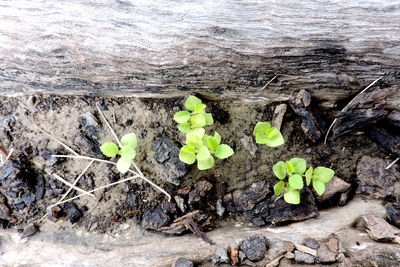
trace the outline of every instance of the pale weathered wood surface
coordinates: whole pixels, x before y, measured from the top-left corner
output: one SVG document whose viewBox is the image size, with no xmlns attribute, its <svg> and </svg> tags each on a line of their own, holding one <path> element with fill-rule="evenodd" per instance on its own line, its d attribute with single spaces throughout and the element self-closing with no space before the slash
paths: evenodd
<svg viewBox="0 0 400 267">
<path fill-rule="evenodd" d="M 18 92 L 31 93 L 46 92 L 64 94 L 77 93 L 84 94 L 119 95 L 172 94 L 186 89 L 228 95 L 244 96 L 253 95 L 275 100 L 286 99 L 290 89 L 306 88 L 312 91 L 313 96 L 324 100 L 335 100 L 354 94 L 380 76 L 385 75 L 385 81 L 392 84 L 400 81 L 400 2 L 396 0 L 343 0 L 320 1 L 316 0 L 242 1 L 227 0 L 169 1 L 159 0 L 151 1 L 105 0 L 87 1 L 79 0 L 59 1 L 12 1 L 0 2 L 0 93 L 9 95 Z M 279 72 L 302 77 L 281 77 L 262 92 L 258 90 L 269 80 Z M 393 105 L 400 103 L 399 96 L 393 96 Z M 359 83 L 350 80 L 357 77 Z"/>
</svg>

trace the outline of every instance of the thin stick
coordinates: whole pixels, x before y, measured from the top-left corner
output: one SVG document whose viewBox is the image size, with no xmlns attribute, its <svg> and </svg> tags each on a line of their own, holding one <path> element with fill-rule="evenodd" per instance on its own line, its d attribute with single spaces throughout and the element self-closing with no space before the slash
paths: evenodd
<svg viewBox="0 0 400 267">
<path fill-rule="evenodd" d="M 119 139 L 114 131 L 108 122 L 103 113 L 97 104 L 96 103 L 96 108 L 97 108 L 100 114 L 105 122 L 107 126 L 110 130 L 112 134 L 117 142 L 119 146 L 119 147 L 123 147 L 122 146 L 119 140 Z"/>
<path fill-rule="evenodd" d="M 269 84 L 277 78 L 277 77 L 282 76 L 290 77 L 294 77 L 298 78 L 299 77 L 303 77 L 301 76 L 292 75 L 282 74 L 278 74 L 276 75 L 270 80 L 260 89 L 261 91 L 267 88 Z"/>
<path fill-rule="evenodd" d="M 59 205 L 73 200 L 81 197 L 90 193 L 92 193 L 99 190 L 110 187 L 114 185 L 128 181 L 133 179 L 136 178 L 140 177 L 139 175 L 136 175 L 129 177 L 122 180 L 105 185 L 95 189 L 91 190 L 86 193 L 79 195 L 76 196 L 60 202 L 56 205 Z M 54 204 L 53 206 L 55 206 Z"/>
<path fill-rule="evenodd" d="M 69 186 L 74 189 L 82 193 L 87 194 L 88 194 L 87 191 L 84 190 L 73 185 L 58 175 L 54 173 L 55 174 L 49 174 L 51 175 L 55 177 L 55 178 L 68 186 Z M 89 194 L 93 197 L 95 196 L 93 194 Z"/>
<path fill-rule="evenodd" d="M 140 170 L 132 160 L 132 163 L 137 171 L 137 172 L 134 171 L 130 169 L 128 169 L 129 172 L 139 176 L 142 179 L 158 190 L 163 193 L 168 197 L 168 201 L 170 201 L 172 197 L 171 196 L 170 194 L 147 178 L 142 174 Z M 53 157 L 66 158 L 73 158 L 91 160 L 106 163 L 116 165 L 116 163 L 106 160 L 99 159 L 95 158 L 90 158 L 92 157 L 77 155 L 79 156 L 71 155 L 52 155 Z"/>
<path fill-rule="evenodd" d="M 53 139 L 63 146 L 65 148 L 75 155 L 79 155 L 78 153 L 74 151 L 74 150 L 64 143 L 52 135 L 48 133 L 40 127 L 39 126 L 36 122 L 35 123 L 34 117 L 32 113 L 32 121 L 35 126 L 43 133 L 49 137 Z"/>
<path fill-rule="evenodd" d="M 340 112 L 339 115 L 347 110 L 349 107 L 355 100 L 356 99 L 367 90 L 370 88 L 377 82 L 381 79 L 383 78 L 383 76 L 376 79 L 376 80 L 371 83 L 364 89 L 353 98 Z M 337 119 L 336 117 L 328 129 L 324 140 L 324 144 L 326 144 L 329 133 L 333 126 L 337 121 Z"/>
<path fill-rule="evenodd" d="M 386 170 L 391 168 L 400 158 L 399 156 L 398 158 L 397 158 L 385 168 Z"/>
<path fill-rule="evenodd" d="M 75 180 L 73 184 L 71 185 L 75 186 L 80 179 L 93 163 L 95 161 L 91 160 L 93 161 L 90 161 L 88 165 L 86 167 Z M 58 205 L 58 203 L 65 199 L 70 192 L 72 191 L 73 187 L 70 187 L 68 190 L 55 205 Z M 94 195 L 92 194 L 91 194 L 92 196 Z"/>
</svg>

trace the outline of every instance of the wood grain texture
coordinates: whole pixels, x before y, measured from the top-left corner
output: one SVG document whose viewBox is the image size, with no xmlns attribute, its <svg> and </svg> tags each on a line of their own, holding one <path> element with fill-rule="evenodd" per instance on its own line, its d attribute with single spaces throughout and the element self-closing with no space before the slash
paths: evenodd
<svg viewBox="0 0 400 267">
<path fill-rule="evenodd" d="M 244 1 L 225 0 L 139 1 L 112 0 L 26 1 L 1 1 L 0 9 L 0 93 L 9 95 L 20 92 L 28 94 L 42 92 L 63 94 L 132 95 L 164 95 L 180 94 L 189 90 L 216 96 L 237 96 L 251 100 L 285 100 L 292 89 L 308 89 L 314 97 L 332 102 L 353 95 L 378 77 L 384 75 L 387 83 L 400 82 L 400 3 L 396 0 L 342 0 L 320 1 L 316 0 Z M 274 76 L 283 73 L 300 77 L 280 76 L 264 90 L 259 89 Z M 400 102 L 397 95 L 393 100 L 394 106 Z"/>
</svg>

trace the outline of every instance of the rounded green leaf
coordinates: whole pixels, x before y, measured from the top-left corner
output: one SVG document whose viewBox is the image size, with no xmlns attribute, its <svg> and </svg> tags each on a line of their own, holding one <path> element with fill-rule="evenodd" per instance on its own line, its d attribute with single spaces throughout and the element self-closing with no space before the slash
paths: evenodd
<svg viewBox="0 0 400 267">
<path fill-rule="evenodd" d="M 195 155 L 196 150 L 194 147 L 187 145 L 185 145 L 180 149 L 179 158 L 181 161 L 187 164 L 192 164 L 195 162 L 196 158 L 196 153 Z"/>
<path fill-rule="evenodd" d="M 305 175 L 306 177 L 306 185 L 309 186 L 311 182 L 313 173 L 313 168 L 311 165 L 308 170 L 307 170 Z"/>
<path fill-rule="evenodd" d="M 124 174 L 125 173 L 128 171 L 131 165 L 131 159 L 122 157 L 117 161 L 117 168 L 120 172 Z"/>
<path fill-rule="evenodd" d="M 272 147 L 276 147 L 281 145 L 284 144 L 284 139 L 281 133 L 274 127 L 272 128 L 270 128 L 267 132 L 266 139 L 267 137 L 266 144 L 267 146 Z"/>
<path fill-rule="evenodd" d="M 202 146 L 203 144 L 202 138 L 201 138 L 195 134 L 194 134 L 191 132 L 189 132 L 186 136 L 186 144 L 193 146 L 198 148 Z"/>
<path fill-rule="evenodd" d="M 286 161 L 286 168 L 288 173 L 291 174 L 293 173 L 295 169 L 293 165 L 290 161 Z"/>
<path fill-rule="evenodd" d="M 275 184 L 273 188 L 275 195 L 280 195 L 282 193 L 285 186 L 285 182 L 283 181 L 278 182 L 277 184 Z"/>
<path fill-rule="evenodd" d="M 215 151 L 215 156 L 219 158 L 220 159 L 224 159 L 229 157 L 233 155 L 234 153 L 233 149 L 229 146 L 225 144 L 222 144 L 218 146 Z"/>
<path fill-rule="evenodd" d="M 190 117 L 190 113 L 187 111 L 181 111 L 174 114 L 174 120 L 178 123 L 183 123 L 188 121 Z"/>
<path fill-rule="evenodd" d="M 136 152 L 134 148 L 133 147 L 125 146 L 119 151 L 119 152 L 121 156 L 122 157 L 132 160 L 135 158 L 136 154 Z"/>
<path fill-rule="evenodd" d="M 207 126 L 212 125 L 214 121 L 213 120 L 212 114 L 210 113 L 204 113 L 203 115 L 205 119 L 205 125 Z"/>
<path fill-rule="evenodd" d="M 255 134 L 256 139 L 256 143 L 261 144 L 267 144 L 268 140 L 265 136 L 264 138 L 264 135 L 260 134 Z"/>
<path fill-rule="evenodd" d="M 201 170 L 206 170 L 212 168 L 214 165 L 214 159 L 211 155 L 209 158 L 201 161 L 198 161 L 198 169 Z"/>
<path fill-rule="evenodd" d="M 202 104 L 202 103 L 201 99 L 198 98 L 194 96 L 189 96 L 184 105 L 186 109 L 190 111 L 194 111 L 196 106 L 200 104 Z"/>
<path fill-rule="evenodd" d="M 178 125 L 178 130 L 179 130 L 184 133 L 189 133 L 191 129 L 190 123 L 189 122 L 185 122 Z"/>
<path fill-rule="evenodd" d="M 313 180 L 313 187 L 319 196 L 320 196 L 324 193 L 325 189 L 325 185 L 322 181 L 318 180 Z"/>
<path fill-rule="evenodd" d="M 300 203 L 300 193 L 296 190 L 292 191 L 288 191 L 284 193 L 284 199 L 287 203 L 291 204 L 295 204 L 296 205 Z"/>
<path fill-rule="evenodd" d="M 215 152 L 215 151 L 219 144 L 217 140 L 214 137 L 208 136 L 206 142 L 207 145 L 209 149 L 213 152 Z"/>
<path fill-rule="evenodd" d="M 293 172 L 299 174 L 303 174 L 306 170 L 306 161 L 304 159 L 300 158 L 292 158 L 292 159 L 288 161 L 293 165 L 294 168 Z"/>
<path fill-rule="evenodd" d="M 221 140 L 221 136 L 216 132 L 215 131 L 214 137 L 218 143 L 218 146 L 220 144 Z"/>
<path fill-rule="evenodd" d="M 316 179 L 321 181 L 322 182 L 326 184 L 327 183 L 331 180 L 335 173 L 333 170 L 325 167 L 317 167 L 314 171 L 314 175 Z"/>
<path fill-rule="evenodd" d="M 197 114 L 195 115 L 190 117 L 189 121 L 190 123 L 192 128 L 196 128 L 205 126 L 206 124 L 206 120 L 204 114 Z"/>
<path fill-rule="evenodd" d="M 267 130 L 271 128 L 271 124 L 268 122 L 258 122 L 255 127 L 253 131 L 253 133 L 256 137 L 258 134 L 264 136 L 267 131 Z"/>
<path fill-rule="evenodd" d="M 121 143 L 123 147 L 126 146 L 127 146 L 131 147 L 135 149 L 137 146 L 137 139 L 135 133 L 131 133 L 124 135 L 121 139 Z"/>
<path fill-rule="evenodd" d="M 197 160 L 200 161 L 208 159 L 211 155 L 209 151 L 208 147 L 204 146 L 201 146 L 199 149 L 197 154 L 196 157 Z"/>
<path fill-rule="evenodd" d="M 118 146 L 114 143 L 112 142 L 108 142 L 101 145 L 100 149 L 103 154 L 108 157 L 112 157 L 118 154 L 119 150 Z"/>
<path fill-rule="evenodd" d="M 290 187 L 294 188 L 295 189 L 302 189 L 304 185 L 303 182 L 302 176 L 298 174 L 295 174 L 289 177 L 289 183 Z"/>
<path fill-rule="evenodd" d="M 280 161 L 273 166 L 273 171 L 276 176 L 278 179 L 283 180 L 286 176 L 286 167 L 284 162 L 282 161 Z"/>
<path fill-rule="evenodd" d="M 203 128 L 196 128 L 194 129 L 193 129 L 189 132 L 192 134 L 197 135 L 200 139 L 201 137 L 202 139 L 205 134 L 205 129 Z"/>
<path fill-rule="evenodd" d="M 194 110 L 194 113 L 199 113 L 205 110 L 206 106 L 205 104 L 200 104 L 196 106 Z"/>
</svg>

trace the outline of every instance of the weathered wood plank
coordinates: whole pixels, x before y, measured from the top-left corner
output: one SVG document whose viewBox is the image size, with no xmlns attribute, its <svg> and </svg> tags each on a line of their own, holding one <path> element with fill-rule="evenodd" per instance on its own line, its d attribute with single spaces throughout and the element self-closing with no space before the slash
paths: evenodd
<svg viewBox="0 0 400 267">
<path fill-rule="evenodd" d="M 386 82 L 400 82 L 400 4 L 396 0 L 364 1 L 334 1 L 324 2 L 313 0 L 301 1 L 293 0 L 271 1 L 235 1 L 231 0 L 215 1 L 204 0 L 196 1 L 84 1 L 80 0 L 31 2 L 25 0 L 0 2 L 0 94 L 44 92 L 63 94 L 104 94 L 108 95 L 165 94 L 179 93 L 183 90 L 195 90 L 203 92 L 244 96 L 253 95 L 270 99 L 286 99 L 291 89 L 307 89 L 317 98 L 330 101 L 344 98 L 355 93 L 379 76 L 386 75 Z M 265 90 L 258 91 L 268 80 L 280 72 L 300 77 L 280 77 Z M 398 96 L 393 98 L 394 106 L 400 102 Z"/>
</svg>

